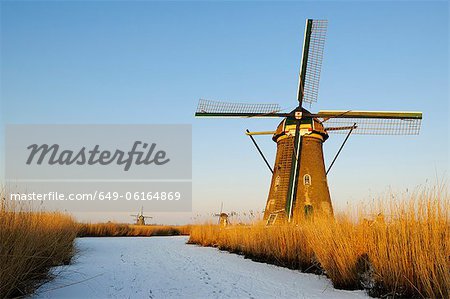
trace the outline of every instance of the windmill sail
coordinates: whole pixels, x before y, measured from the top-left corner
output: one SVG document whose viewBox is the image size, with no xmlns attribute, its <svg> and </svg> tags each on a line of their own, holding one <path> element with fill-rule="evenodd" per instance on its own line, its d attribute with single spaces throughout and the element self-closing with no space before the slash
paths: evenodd
<svg viewBox="0 0 450 299">
<path fill-rule="evenodd" d="M 305 32 L 302 55 L 299 77 L 299 81 L 297 94 L 297 98 L 301 106 L 302 102 L 311 103 L 317 102 L 320 77 L 321 67 L 322 67 L 323 53 L 325 43 L 328 21 L 326 20 L 314 20 L 308 19 L 306 22 Z"/>
<path fill-rule="evenodd" d="M 422 112 L 404 112 L 382 111 L 344 111 L 334 110 L 332 111 L 318 111 L 320 112 L 313 116 L 322 119 L 328 133 L 342 134 L 346 134 L 346 128 L 351 127 L 355 124 L 357 124 L 352 134 L 379 135 L 418 135 L 420 131 L 422 115 Z"/>
<path fill-rule="evenodd" d="M 370 118 L 377 119 L 375 118 L 382 119 L 422 119 L 422 112 L 404 111 L 369 111 L 347 110 L 320 110 L 317 114 L 313 115 L 314 117 L 325 118 Z"/>
<path fill-rule="evenodd" d="M 280 113 L 281 107 L 277 104 L 262 104 L 240 103 L 233 103 L 227 102 L 215 101 L 200 99 L 196 111 L 195 116 L 200 117 L 283 117 L 288 115 L 285 113 Z"/>
</svg>

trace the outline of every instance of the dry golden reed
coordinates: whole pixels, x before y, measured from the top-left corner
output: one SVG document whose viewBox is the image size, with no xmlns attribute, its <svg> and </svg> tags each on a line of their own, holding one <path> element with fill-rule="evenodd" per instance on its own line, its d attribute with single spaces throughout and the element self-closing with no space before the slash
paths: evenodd
<svg viewBox="0 0 450 299">
<path fill-rule="evenodd" d="M 50 267 L 58 265 L 68 264 L 74 253 L 73 242 L 76 236 L 77 230 L 76 224 L 70 216 L 60 213 L 33 212 L 29 209 L 8 204 L 2 195 L 0 206 L 0 298 L 6 298 L 20 296 L 31 293 L 39 284 L 49 279 L 48 274 Z"/>
<path fill-rule="evenodd" d="M 164 236 L 185 235 L 189 235 L 190 231 L 190 225 L 179 226 L 157 225 L 134 225 L 115 223 L 109 222 L 107 223 L 83 223 L 78 225 L 78 237 L 114 237 L 127 236 L 131 237 L 144 236 Z"/>
<path fill-rule="evenodd" d="M 331 280 L 335 287 L 349 289 L 364 288 L 373 296 L 387 295 L 396 297 L 400 296 L 424 298 L 450 298 L 450 199 L 445 189 L 439 187 L 405 195 L 402 199 L 395 198 L 370 210 L 359 209 L 357 218 L 346 215 L 337 215 L 332 219 L 314 219 L 310 221 L 291 225 L 267 227 L 261 224 L 248 226 L 239 225 L 222 228 L 216 225 L 193 226 L 189 242 L 207 246 L 215 246 L 221 249 L 242 254 L 254 259 L 307 271 L 322 269 Z"/>
</svg>

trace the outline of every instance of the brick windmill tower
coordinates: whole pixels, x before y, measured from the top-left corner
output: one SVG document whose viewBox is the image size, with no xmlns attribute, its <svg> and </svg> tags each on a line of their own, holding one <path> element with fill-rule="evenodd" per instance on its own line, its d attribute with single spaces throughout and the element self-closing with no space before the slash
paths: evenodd
<svg viewBox="0 0 450 299">
<path fill-rule="evenodd" d="M 332 132 L 348 134 L 338 153 L 328 169 L 330 169 L 350 134 L 387 135 L 415 135 L 419 133 L 422 116 L 422 112 L 335 110 L 323 110 L 316 113 L 312 113 L 303 107 L 304 103 L 312 104 L 317 101 L 320 75 L 327 25 L 327 21 L 307 19 L 306 23 L 297 94 L 297 108 L 284 114 L 278 104 L 248 104 L 219 102 L 200 99 L 195 116 L 200 117 L 229 117 L 252 118 L 279 117 L 284 118 L 274 131 L 260 132 L 246 132 L 250 136 L 272 172 L 272 180 L 264 214 L 264 218 L 268 225 L 288 221 L 297 221 L 317 215 L 334 215 L 328 186 L 322 146 Z M 272 169 L 257 145 L 252 136 L 270 134 L 277 145 L 277 150 L 275 163 Z"/>
</svg>

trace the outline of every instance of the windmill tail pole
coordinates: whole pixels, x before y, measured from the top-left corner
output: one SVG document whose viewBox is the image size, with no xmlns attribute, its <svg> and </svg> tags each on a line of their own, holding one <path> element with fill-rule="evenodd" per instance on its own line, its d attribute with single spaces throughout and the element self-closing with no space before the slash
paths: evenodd
<svg viewBox="0 0 450 299">
<path fill-rule="evenodd" d="M 263 159 L 267 166 L 273 175 L 273 170 L 271 166 L 270 165 L 256 142 L 256 141 L 252 135 L 248 135 L 251 139 L 253 143 L 257 149 L 259 153 Z M 249 133 L 251 132 L 247 129 L 246 132 Z"/>
<path fill-rule="evenodd" d="M 352 132 L 356 127 L 356 123 L 354 123 L 352 127 L 346 137 L 338 151 L 329 167 L 326 172 L 326 174 L 327 176 L 332 167 L 338 157 L 344 146 L 350 136 Z"/>
</svg>

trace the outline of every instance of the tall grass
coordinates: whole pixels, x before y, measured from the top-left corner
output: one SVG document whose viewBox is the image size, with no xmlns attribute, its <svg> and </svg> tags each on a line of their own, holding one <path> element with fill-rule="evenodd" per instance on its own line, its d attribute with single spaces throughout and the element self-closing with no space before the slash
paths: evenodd
<svg viewBox="0 0 450 299">
<path fill-rule="evenodd" d="M 29 209 L 8 204 L 2 195 L 0 202 L 0 298 L 6 298 L 20 296 L 31 293 L 39 284 L 47 280 L 50 267 L 69 263 L 74 253 L 73 241 L 76 237 L 77 229 L 76 224 L 72 218 L 66 214 L 56 213 L 34 212 Z"/>
<path fill-rule="evenodd" d="M 78 237 L 111 237 L 128 236 L 132 237 L 141 236 L 164 236 L 185 235 L 189 235 L 190 231 L 190 225 L 179 226 L 157 225 L 134 225 L 115 223 L 107 222 L 109 223 L 87 223 L 79 224 L 78 231 Z"/>
<path fill-rule="evenodd" d="M 251 258 L 306 271 L 323 271 L 331 280 L 335 287 L 348 289 L 365 288 L 372 296 L 382 296 L 386 295 L 424 298 L 450 298 L 450 198 L 443 189 L 435 188 L 407 195 L 402 199 L 385 203 L 376 209 L 366 210 L 360 209 L 356 218 L 350 216 L 350 211 L 346 214 L 337 215 L 334 219 L 321 219 L 315 218 L 310 221 L 290 225 L 267 227 L 261 224 L 248 226 L 231 226 L 224 228 L 214 225 L 196 226 L 192 228 L 189 242 L 207 246 L 216 246 L 221 249 L 246 255 Z M 374 216 L 367 220 L 368 214 Z"/>
</svg>

